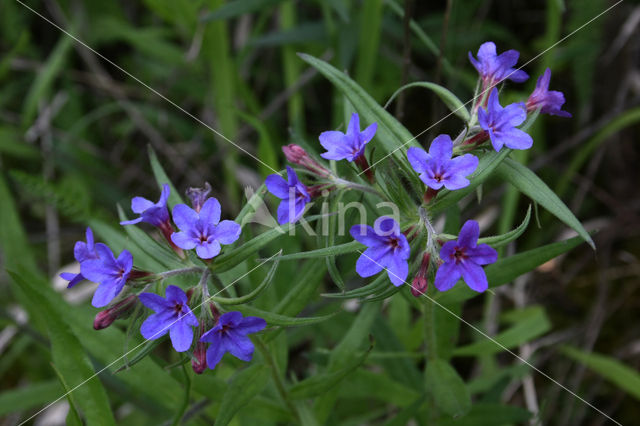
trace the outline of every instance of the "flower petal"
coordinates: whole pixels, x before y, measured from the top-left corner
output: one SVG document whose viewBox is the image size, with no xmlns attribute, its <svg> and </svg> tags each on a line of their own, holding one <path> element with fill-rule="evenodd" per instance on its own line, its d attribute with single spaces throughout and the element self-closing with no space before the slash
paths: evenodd
<svg viewBox="0 0 640 426">
<path fill-rule="evenodd" d="M 470 261 L 464 261 L 459 264 L 459 269 L 461 270 L 463 278 L 467 285 L 473 290 L 477 292 L 483 292 L 488 289 L 488 284 L 486 275 L 482 267 Z"/>
<path fill-rule="evenodd" d="M 365 245 L 369 247 L 376 245 L 378 245 L 382 242 L 380 237 L 376 235 L 374 229 L 370 226 L 363 224 L 355 225 L 350 228 L 350 235 L 356 240 Z"/>
<path fill-rule="evenodd" d="M 140 217 L 135 219 L 124 221 L 119 222 L 119 224 L 124 226 L 129 225 L 140 223 L 143 219 L 144 218 Z"/>
<path fill-rule="evenodd" d="M 412 147 L 407 150 L 407 157 L 410 164 L 414 170 L 418 173 L 423 173 L 426 169 L 427 163 L 431 157 L 430 155 L 425 152 L 422 148 Z"/>
<path fill-rule="evenodd" d="M 454 254 L 456 246 L 458 245 L 458 241 L 447 241 L 442 247 L 439 254 L 440 258 L 447 263 L 453 254 Z"/>
<path fill-rule="evenodd" d="M 531 148 L 533 141 L 532 137 L 527 133 L 519 129 L 513 128 L 508 131 L 501 134 L 501 139 L 508 148 L 514 149 L 525 150 Z"/>
<path fill-rule="evenodd" d="M 161 194 L 158 202 L 157 205 L 162 206 L 166 205 L 168 199 L 170 194 L 170 187 L 167 183 L 163 183 L 162 186 Z"/>
<path fill-rule="evenodd" d="M 148 209 L 149 208 L 154 206 L 153 202 L 145 198 L 137 196 L 132 199 L 131 204 L 131 209 L 134 213 L 139 214 Z"/>
<path fill-rule="evenodd" d="M 451 159 L 452 155 L 453 143 L 449 135 L 444 134 L 439 135 L 433 140 L 429 149 L 429 153 L 434 159 L 442 161 Z"/>
<path fill-rule="evenodd" d="M 291 203 L 289 199 L 284 199 L 279 205 L 277 211 L 277 219 L 279 224 L 282 225 L 289 223 L 291 218 L 292 220 L 295 216 L 295 204 Z M 291 220 L 292 224 L 295 221 Z M 290 209 L 290 204 L 292 205 Z"/>
<path fill-rule="evenodd" d="M 250 338 L 247 337 L 238 333 L 234 329 L 227 332 L 225 341 L 225 345 L 227 349 L 231 354 L 240 359 L 244 361 L 251 361 L 254 350 L 254 346 Z"/>
<path fill-rule="evenodd" d="M 479 237 L 479 225 L 477 221 L 471 220 L 467 220 L 464 224 L 459 233 L 458 240 L 458 246 L 466 248 L 475 248 Z"/>
<path fill-rule="evenodd" d="M 387 271 L 389 278 L 394 286 L 399 286 L 405 283 L 408 275 L 408 263 L 406 259 L 402 259 L 398 256 L 391 257 L 388 265 L 387 266 Z"/>
<path fill-rule="evenodd" d="M 234 221 L 228 220 L 224 220 L 219 223 L 215 228 L 214 233 L 214 237 L 219 243 L 224 244 L 231 244 L 236 241 L 239 237 L 241 232 L 241 226 Z"/>
<path fill-rule="evenodd" d="M 525 121 L 527 116 L 525 104 L 520 102 L 518 102 L 506 106 L 500 114 L 500 121 L 502 125 L 508 125 L 508 127 L 513 127 L 517 126 L 521 124 Z"/>
<path fill-rule="evenodd" d="M 91 281 L 99 283 L 106 282 L 112 279 L 112 275 L 110 270 L 105 268 L 103 262 L 99 258 L 94 260 L 88 260 L 81 263 L 81 274 L 86 278 Z"/>
<path fill-rule="evenodd" d="M 265 320 L 259 317 L 248 316 L 242 319 L 236 328 L 237 332 L 245 335 L 251 333 L 255 333 L 265 329 L 267 324 Z"/>
<path fill-rule="evenodd" d="M 198 213 L 194 210 L 185 204 L 179 204 L 173 207 L 172 214 L 173 220 L 180 230 L 186 231 L 192 228 L 194 224 L 198 219 Z"/>
<path fill-rule="evenodd" d="M 182 352 L 186 351 L 191 347 L 193 340 L 193 332 L 192 328 L 183 321 L 179 320 L 170 327 L 170 337 L 172 344 L 174 348 L 177 352 Z"/>
<path fill-rule="evenodd" d="M 138 297 L 142 304 L 147 307 L 158 313 L 170 308 L 171 304 L 164 298 L 156 294 L 152 293 L 141 293 Z"/>
<path fill-rule="evenodd" d="M 356 140 L 357 140 L 357 138 L 360 133 L 360 122 L 358 113 L 353 112 L 348 125 L 346 135 L 351 138 L 349 139 Z"/>
<path fill-rule="evenodd" d="M 201 209 L 199 213 L 199 217 L 202 222 L 206 224 L 218 224 L 220 220 L 221 211 L 221 207 L 219 201 L 215 198 L 211 197 L 206 200 Z"/>
<path fill-rule="evenodd" d="M 242 313 L 236 311 L 232 311 L 224 314 L 219 318 L 218 324 L 222 326 L 227 325 L 234 327 L 236 327 L 242 323 L 243 317 Z"/>
<path fill-rule="evenodd" d="M 378 247 L 371 247 L 364 251 L 358 259 L 356 265 L 356 272 L 362 277 L 368 277 L 378 273 L 384 269 L 384 265 L 382 259 L 388 252 L 388 248 L 384 246 Z"/>
<path fill-rule="evenodd" d="M 377 130 L 377 123 L 372 123 L 372 124 L 368 126 L 365 130 L 362 131 L 360 135 L 362 144 L 366 144 L 367 143 L 374 137 Z"/>
<path fill-rule="evenodd" d="M 133 257 L 131 253 L 127 250 L 125 248 L 119 255 L 117 260 L 118 266 L 124 269 L 125 273 L 127 273 L 132 270 L 133 264 Z"/>
<path fill-rule="evenodd" d="M 480 244 L 475 247 L 466 251 L 467 256 L 475 263 L 479 265 L 485 265 L 497 262 L 498 255 L 496 250 L 486 244 Z"/>
<path fill-rule="evenodd" d="M 273 174 L 268 176 L 265 180 L 265 185 L 270 193 L 281 199 L 289 199 L 289 187 L 286 180 L 278 174 Z"/>
<path fill-rule="evenodd" d="M 214 369 L 221 360 L 223 356 L 226 351 L 225 347 L 220 340 L 221 339 L 216 339 L 215 342 L 210 345 L 206 352 L 207 366 L 210 369 Z"/>
<path fill-rule="evenodd" d="M 169 325 L 173 320 L 165 315 L 159 314 L 152 314 L 144 321 L 142 325 L 140 330 L 141 334 L 145 339 L 149 340 L 153 340 L 159 338 L 163 336 L 169 332 Z"/>
<path fill-rule="evenodd" d="M 179 247 L 183 249 L 188 250 L 195 248 L 197 244 L 198 240 L 192 237 L 185 232 L 175 232 L 171 234 L 171 239 L 174 244 Z"/>
<path fill-rule="evenodd" d="M 216 256 L 220 253 L 221 249 L 220 243 L 215 240 L 214 241 L 201 244 L 196 246 L 196 252 L 198 256 L 203 259 L 210 259 Z"/>
<path fill-rule="evenodd" d="M 446 291 L 450 289 L 454 286 L 461 276 L 461 272 L 458 268 L 454 262 L 445 262 L 437 270 L 434 284 L 436 288 L 440 291 Z"/>
<path fill-rule="evenodd" d="M 167 305 L 172 305 L 176 303 L 176 302 L 184 304 L 188 303 L 187 302 L 187 296 L 184 291 L 180 287 L 173 285 L 169 285 L 166 289 L 165 293 L 167 302 Z"/>
<path fill-rule="evenodd" d="M 118 294 L 123 287 L 124 283 L 120 284 L 115 282 L 105 282 L 100 284 L 96 290 L 92 299 L 92 305 L 95 307 L 103 307 L 109 304 Z"/>
<path fill-rule="evenodd" d="M 466 154 L 453 158 L 449 163 L 448 172 L 465 177 L 473 173 L 476 169 L 479 163 L 479 159 L 472 154 Z"/>
</svg>

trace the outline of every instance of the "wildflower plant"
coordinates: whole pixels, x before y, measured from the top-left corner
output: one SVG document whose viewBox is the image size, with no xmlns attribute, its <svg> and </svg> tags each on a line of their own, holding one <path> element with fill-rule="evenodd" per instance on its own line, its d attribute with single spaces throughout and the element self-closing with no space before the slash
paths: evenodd
<svg viewBox="0 0 640 426">
<path fill-rule="evenodd" d="M 85 242 L 76 243 L 75 258 L 81 265 L 81 274 L 62 274 L 72 288 L 85 279 L 99 283 L 91 304 L 104 309 L 96 315 L 96 330 L 120 324 L 143 343 L 137 355 L 129 358 L 124 368 L 133 369 L 161 344 L 176 351 L 168 368 L 183 366 L 187 380 L 197 380 L 192 374 L 227 378 L 236 369 L 240 370 L 226 388 L 219 410 L 232 409 L 228 399 L 257 395 L 272 379 L 275 385 L 266 398 L 286 413 L 283 421 L 297 423 L 310 416 L 306 399 L 314 399 L 318 424 L 326 424 L 337 397 L 331 391 L 367 360 L 377 339 L 385 339 L 374 318 L 384 309 L 381 300 L 418 312 L 426 340 L 414 352 L 424 351 L 424 363 L 401 360 L 407 375 L 415 375 L 425 364 L 424 381 L 417 379 L 413 393 L 423 396 L 417 405 L 405 400 L 411 416 L 449 420 L 471 410 L 470 390 L 449 363 L 452 349 L 438 347 L 457 340 L 458 315 L 437 320 L 434 310 L 462 313 L 462 302 L 513 280 L 583 241 L 593 244 L 588 233 L 565 205 L 533 171 L 509 156 L 512 150 L 536 149 L 536 142 L 527 130 L 540 114 L 571 116 L 561 109 L 565 100 L 561 92 L 549 91 L 550 70 L 542 75 L 527 101 L 501 105 L 512 85 L 526 81 L 529 74 L 517 68 L 518 52 L 511 50 L 498 54 L 494 43 L 486 42 L 470 60 L 478 72 L 477 90 L 469 108 L 445 87 L 430 85 L 460 121 L 458 134 L 441 134 L 430 140 L 414 138 L 407 129 L 346 74 L 323 61 L 303 53 L 300 58 L 330 80 L 346 99 L 348 121 L 319 133 L 313 151 L 293 142 L 281 148 L 290 165 L 268 177 L 236 215 L 214 197 L 221 189 L 211 185 L 186 191 L 190 206 L 181 201 L 153 153 L 151 159 L 161 194 L 157 203 L 138 196 L 131 201 L 131 210 L 140 217 L 129 220 L 121 209 L 121 223 L 130 239 L 118 255 L 104 242 L 95 242 L 91 228 L 87 229 Z M 558 246 L 553 244 L 507 256 L 498 249 L 516 240 L 529 226 L 530 210 L 520 226 L 506 233 L 487 237 L 471 206 L 483 204 L 481 197 L 474 197 L 489 180 L 508 183 L 580 234 Z M 360 310 L 318 375 L 290 380 L 283 370 L 282 350 L 286 351 L 286 328 L 315 326 L 344 327 L 337 319 L 346 300 L 357 300 Z M 278 225 L 268 229 L 250 224 L 261 206 L 272 201 Z M 293 260 L 304 263 L 297 273 L 288 272 L 286 285 L 271 286 L 280 264 Z M 319 295 L 318 270 L 328 269 L 328 290 Z M 95 232 L 113 244 L 120 244 L 105 227 Z M 297 243 L 278 243 L 287 231 Z M 383 342 L 385 351 L 394 352 L 395 343 Z M 370 331 L 375 338 L 367 349 L 364 342 Z M 299 248 L 310 241 L 314 244 L 307 251 Z M 156 227 L 165 239 L 155 238 Z M 185 370 L 190 362 L 193 374 Z"/>
</svg>

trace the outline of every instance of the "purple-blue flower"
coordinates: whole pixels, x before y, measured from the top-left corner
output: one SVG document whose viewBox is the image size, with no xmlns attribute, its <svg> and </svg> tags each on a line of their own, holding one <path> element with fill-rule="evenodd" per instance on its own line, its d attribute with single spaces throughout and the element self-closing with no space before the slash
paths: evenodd
<svg viewBox="0 0 640 426">
<path fill-rule="evenodd" d="M 171 341 L 174 348 L 177 352 L 183 352 L 188 350 L 191 346 L 193 339 L 193 328 L 200 324 L 190 309 L 187 302 L 187 296 L 182 289 L 172 284 L 166 288 L 165 298 L 153 293 L 141 293 L 139 296 L 140 301 L 147 307 L 153 310 L 155 313 L 149 316 L 142 325 L 140 331 L 143 337 L 148 340 L 153 340 L 163 336 L 169 331 Z"/>
<path fill-rule="evenodd" d="M 485 291 L 488 287 L 487 277 L 481 265 L 493 264 L 497 259 L 497 252 L 487 244 L 477 244 L 479 233 L 479 226 L 476 221 L 467 220 L 461 229 L 457 241 L 449 241 L 444 244 L 440 252 L 440 257 L 444 262 L 437 271 L 435 279 L 435 285 L 438 290 L 443 291 L 451 289 L 461 276 L 472 290 L 479 292 Z"/>
<path fill-rule="evenodd" d="M 131 220 L 119 222 L 122 225 L 127 225 L 136 224 L 140 222 L 144 222 L 160 228 L 169 224 L 169 214 L 166 203 L 170 193 L 170 188 L 168 184 L 163 184 L 160 199 L 155 203 L 143 197 L 134 197 L 131 202 L 131 208 L 133 212 L 140 215 L 138 218 Z"/>
<path fill-rule="evenodd" d="M 463 188 L 469 185 L 469 180 L 465 178 L 476 170 L 479 161 L 478 158 L 471 154 L 465 154 L 452 159 L 453 149 L 453 142 L 449 136 L 444 134 L 436 137 L 432 142 L 428 153 L 420 148 L 413 147 L 408 149 L 407 154 L 408 159 L 413 169 L 420 174 L 419 177 L 428 187 L 438 190 L 443 186 L 449 190 L 455 190 Z"/>
<path fill-rule="evenodd" d="M 173 220 L 181 231 L 171 234 L 171 240 L 179 247 L 186 250 L 195 249 L 198 256 L 203 259 L 210 259 L 218 255 L 221 250 L 221 244 L 231 244 L 238 239 L 241 231 L 240 225 L 233 221 L 229 220 L 220 221 L 221 208 L 217 198 L 210 198 L 205 201 L 199 213 L 184 204 L 178 204 L 173 209 Z"/>
<path fill-rule="evenodd" d="M 82 241 L 77 241 L 74 247 L 74 256 L 77 262 L 81 263 L 87 260 L 93 259 L 97 259 L 98 255 L 95 250 L 94 243 L 94 238 L 92 230 L 87 226 L 86 233 L 86 243 Z M 86 278 L 80 273 L 76 274 L 64 272 L 59 275 L 62 278 L 69 281 L 67 288 L 71 288 L 81 281 L 82 281 Z"/>
<path fill-rule="evenodd" d="M 306 204 L 310 202 L 311 198 L 306 186 L 300 182 L 294 170 L 290 167 L 286 166 L 288 180 L 286 180 L 278 174 L 269 175 L 265 180 L 265 184 L 269 192 L 282 200 L 277 210 L 277 218 L 280 225 L 297 222 L 304 212 Z"/>
<path fill-rule="evenodd" d="M 509 79 L 515 82 L 525 82 L 529 77 L 527 73 L 521 70 L 514 69 L 519 57 L 519 52 L 515 50 L 508 50 L 497 56 L 496 45 L 492 42 L 485 42 L 480 47 L 477 54 L 477 59 L 474 58 L 471 52 L 468 52 L 469 59 L 480 75 L 486 88 L 496 84 L 505 79 Z"/>
<path fill-rule="evenodd" d="M 266 327 L 266 321 L 258 317 L 243 317 L 240 312 L 235 311 L 222 314 L 217 323 L 213 328 L 201 336 L 200 341 L 211 343 L 206 353 L 207 367 L 213 370 L 227 351 L 234 356 L 244 361 L 251 361 L 254 350 L 254 345 L 247 335 L 251 333 L 255 333 L 262 330 Z"/>
<path fill-rule="evenodd" d="M 551 75 L 551 71 L 548 67 L 543 74 L 538 79 L 534 90 L 526 102 L 527 111 L 532 112 L 540 108 L 540 112 L 543 113 L 564 117 L 571 117 L 570 113 L 561 109 L 565 101 L 563 93 L 559 91 L 548 91 Z"/>
<path fill-rule="evenodd" d="M 373 123 L 361 132 L 360 127 L 359 114 L 353 113 L 348 126 L 346 134 L 339 131 L 326 131 L 321 133 L 319 137 L 320 143 L 328 152 L 320 154 L 323 158 L 331 160 L 339 160 L 346 159 L 350 162 L 352 162 L 364 154 L 365 145 L 374 137 L 377 129 L 377 123 Z"/>
<path fill-rule="evenodd" d="M 495 87 L 489 96 L 486 110 L 481 107 L 478 111 L 478 120 L 481 128 L 488 132 L 492 144 L 495 150 L 499 152 L 503 146 L 513 149 L 528 149 L 532 146 L 533 141 L 530 135 L 515 127 L 525 122 L 527 115 L 524 103 L 514 103 L 504 107 L 500 105 L 498 97 L 498 91 Z"/>
<path fill-rule="evenodd" d="M 119 294 L 126 282 L 132 270 L 133 264 L 133 259 L 131 254 L 128 250 L 123 250 L 117 260 L 109 247 L 101 243 L 97 243 L 94 248 L 99 258 L 87 260 L 81 263 L 81 273 L 87 279 L 99 283 L 92 300 L 92 305 L 96 307 L 101 307 L 105 306 Z"/>
<path fill-rule="evenodd" d="M 353 238 L 368 247 L 357 260 L 356 271 L 361 277 L 368 277 L 376 274 L 385 269 L 392 283 L 396 286 L 403 285 L 408 275 L 408 260 L 410 253 L 410 247 L 406 237 L 401 233 L 399 224 L 392 218 L 383 216 L 377 219 L 373 227 L 366 225 L 356 225 L 351 228 L 350 233 Z"/>
</svg>

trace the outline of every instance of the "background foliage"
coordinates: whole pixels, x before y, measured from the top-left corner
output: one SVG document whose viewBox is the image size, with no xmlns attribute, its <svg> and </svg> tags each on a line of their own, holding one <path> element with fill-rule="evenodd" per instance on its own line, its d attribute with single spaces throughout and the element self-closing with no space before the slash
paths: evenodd
<svg viewBox="0 0 640 426">
<path fill-rule="evenodd" d="M 178 191 L 210 181 L 227 217 L 235 217 L 244 203 L 243 186 L 257 188 L 270 171 L 184 113 L 188 112 L 278 170 L 284 165 L 280 147 L 293 142 L 317 151 L 317 134 L 345 122 L 345 101 L 340 91 L 295 53 L 303 52 L 323 59 L 347 73 L 382 106 L 405 82 L 439 81 L 465 101 L 472 96 L 476 75 L 466 56 L 486 40 L 493 40 L 501 50 L 518 49 L 524 63 L 613 4 L 605 0 L 526 2 L 448 2 L 241 0 L 232 1 L 150 0 L 135 2 L 32 1 L 29 5 L 186 110 L 180 111 L 13 0 L 0 3 L 0 244 L 2 267 L 0 278 L 0 419 L 15 425 L 104 367 L 108 369 L 59 403 L 71 407 L 61 420 L 78 425 L 81 415 L 89 424 L 163 424 L 185 409 L 188 423 L 272 424 L 294 422 L 279 399 L 272 375 L 290 380 L 289 400 L 305 424 L 404 424 L 412 418 L 422 424 L 518 424 L 531 419 L 547 424 L 603 424 L 608 420 L 435 306 L 439 357 L 452 362 L 432 363 L 422 375 L 423 305 L 401 293 L 383 302 L 356 303 L 319 296 L 337 290 L 323 260 L 281 261 L 270 289 L 255 305 L 285 317 L 330 317 L 327 321 L 297 320 L 292 328 L 264 337 L 273 360 L 258 358 L 249 367 L 231 361 L 199 377 L 168 366 L 180 359 L 163 345 L 125 371 L 114 373 L 124 363 L 109 365 L 142 339 L 121 325 L 97 332 L 91 327 L 95 310 L 86 303 L 87 294 L 63 292 L 56 273 L 72 260 L 72 248 L 89 223 L 117 252 L 135 238 L 116 226 L 117 202 L 126 207 L 131 196 L 156 194 L 157 185 L 148 158 L 149 145 Z M 533 76 L 524 86 L 508 86 L 525 98 L 546 66 L 553 68 L 552 88 L 564 91 L 573 120 L 543 117 L 533 126 L 534 150 L 516 155 L 548 183 L 594 235 L 597 252 L 573 239 L 575 249 L 490 294 L 468 300 L 462 291 L 438 298 L 476 326 L 625 425 L 633 423 L 640 391 L 637 298 L 640 271 L 637 124 L 640 117 L 638 6 L 625 1 L 524 68 Z M 387 107 L 415 135 L 430 127 L 417 141 L 425 146 L 438 133 L 456 133 L 458 124 L 438 98 L 424 88 L 412 88 Z M 470 209 L 489 235 L 505 233 L 519 224 L 531 202 L 511 187 L 489 183 L 484 186 L 482 209 Z M 558 221 L 541 209 L 517 243 L 519 252 L 574 236 Z M 317 240 L 281 237 L 260 251 L 262 256 L 315 249 Z M 352 274 L 355 255 L 340 256 L 336 266 L 352 289 L 363 282 Z M 255 288 L 269 271 L 265 267 L 238 283 L 241 289 Z M 228 274 L 232 278 L 260 263 L 251 259 Z M 434 399 L 440 409 L 438 419 L 425 410 L 425 402 Z M 504 284 L 513 279 L 495 268 L 493 285 Z M 39 418 L 60 419 L 53 406 Z M 546 248 L 549 259 L 566 250 Z M 515 246 L 505 246 L 501 255 L 512 253 Z M 406 7 L 414 20 L 402 19 Z"/>
</svg>

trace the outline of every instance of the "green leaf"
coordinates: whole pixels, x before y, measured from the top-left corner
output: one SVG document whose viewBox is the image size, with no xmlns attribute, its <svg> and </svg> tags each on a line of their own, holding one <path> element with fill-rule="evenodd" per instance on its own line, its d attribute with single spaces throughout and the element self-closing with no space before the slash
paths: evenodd
<svg viewBox="0 0 640 426">
<path fill-rule="evenodd" d="M 278 314 L 266 311 L 247 305 L 235 307 L 235 309 L 246 315 L 252 315 L 261 317 L 267 321 L 268 325 L 277 326 L 300 326 L 318 323 L 330 319 L 336 314 L 334 313 L 327 315 L 312 317 L 292 317 Z"/>
<path fill-rule="evenodd" d="M 181 197 L 164 170 L 158 159 L 156 154 L 150 144 L 148 147 L 148 153 L 151 166 L 154 175 L 159 188 L 162 189 L 162 185 L 166 183 L 170 188 L 170 194 L 168 200 L 168 204 L 172 209 L 175 205 L 184 203 Z"/>
<path fill-rule="evenodd" d="M 567 356 L 581 363 L 617 386 L 635 398 L 640 400 L 640 375 L 637 370 L 626 365 L 614 358 L 606 355 L 585 352 L 577 348 L 569 346 L 561 346 L 561 352 Z"/>
<path fill-rule="evenodd" d="M 531 210 L 531 205 L 529 205 L 526 215 L 524 219 L 520 225 L 515 229 L 506 233 L 500 235 L 481 238 L 479 238 L 478 242 L 479 244 L 484 243 L 489 245 L 495 248 L 501 247 L 513 241 L 519 237 L 526 229 L 528 225 L 530 220 Z"/>
<path fill-rule="evenodd" d="M 158 338 L 158 339 L 147 341 L 137 353 L 130 359 L 125 359 L 125 363 L 115 372 L 117 373 L 130 368 L 145 358 L 162 342 L 166 340 L 165 338 Z"/>
<path fill-rule="evenodd" d="M 29 296 L 33 304 L 37 306 L 47 325 L 51 342 L 51 348 L 52 360 L 64 380 L 74 391 L 76 403 L 89 424 L 115 424 L 106 392 L 101 383 L 97 378 L 92 366 L 77 337 L 61 319 L 57 308 L 52 305 L 52 301 L 45 297 L 37 288 L 38 279 L 22 269 L 20 272 L 8 271 L 11 277 Z"/>
<path fill-rule="evenodd" d="M 550 244 L 530 250 L 499 260 L 495 263 L 485 267 L 485 271 L 489 284 L 489 288 L 493 288 L 510 282 L 521 275 L 532 270 L 546 262 L 572 249 L 580 244 L 584 241 L 580 236 L 563 241 Z M 445 292 L 440 292 L 435 295 L 434 299 L 443 304 L 470 299 L 480 294 L 468 288 L 460 279 L 453 289 Z"/>
<path fill-rule="evenodd" d="M 256 363 L 241 371 L 233 376 L 225 393 L 223 394 L 218 415 L 215 421 L 215 426 L 224 426 L 228 424 L 239 410 L 247 407 L 249 402 L 264 389 L 267 384 L 269 377 L 269 368 L 263 364 Z"/>
<path fill-rule="evenodd" d="M 375 294 L 384 289 L 389 285 L 388 279 L 386 274 L 381 274 L 375 279 L 370 283 L 362 287 L 341 293 L 325 293 L 321 295 L 324 297 L 331 298 L 346 299 L 359 298 L 363 298 L 370 295 Z"/>
<path fill-rule="evenodd" d="M 65 394 L 69 404 L 70 408 L 66 418 L 66 424 L 69 426 L 82 426 L 83 424 L 78 411 L 77 405 L 75 401 L 75 397 L 72 392 L 73 391 L 67 384 L 63 376 L 56 367 L 52 363 L 52 366 L 62 385 Z"/>
<path fill-rule="evenodd" d="M 419 147 L 414 137 L 400 122 L 377 103 L 367 92 L 348 76 L 326 62 L 307 54 L 299 53 L 301 58 L 315 68 L 334 84 L 349 100 L 355 109 L 361 116 L 361 122 L 378 122 L 376 137 L 384 151 L 392 155 L 396 159 L 399 166 L 419 184 L 419 180 L 406 161 L 406 148 L 413 146 Z"/>
<path fill-rule="evenodd" d="M 510 183 L 522 192 L 541 205 L 563 222 L 576 231 L 594 250 L 595 246 L 589 234 L 574 215 L 558 197 L 536 174 L 526 167 L 514 160 L 508 159 L 500 164 L 496 170 L 497 175 L 502 179 Z"/>
<path fill-rule="evenodd" d="M 496 404 L 479 403 L 481 404 L 474 404 L 470 411 L 463 417 L 453 419 L 449 418 L 443 418 L 438 420 L 437 424 L 440 426 L 494 426 L 525 425 L 532 415 L 529 411 L 520 407 Z"/>
<path fill-rule="evenodd" d="M 406 89 L 414 87 L 422 87 L 433 91 L 445 104 L 452 112 L 466 122 L 470 121 L 470 116 L 469 112 L 462 101 L 450 91 L 444 87 L 437 84 L 424 81 L 426 82 L 417 82 L 406 84 L 394 92 L 385 105 L 384 108 L 388 106 L 399 93 Z"/>
<path fill-rule="evenodd" d="M 543 307 L 537 306 L 531 306 L 522 310 L 512 311 L 503 316 L 507 319 L 511 318 L 515 323 L 512 327 L 493 336 L 493 340 L 483 339 L 471 344 L 457 348 L 453 352 L 453 356 L 466 356 L 489 355 L 498 353 L 503 351 L 503 347 L 511 349 L 542 335 L 551 329 L 551 324 L 547 316 Z"/>
<path fill-rule="evenodd" d="M 318 374 L 299 382 L 290 387 L 289 392 L 289 396 L 293 399 L 311 398 L 328 392 L 363 364 L 368 354 L 373 348 L 373 343 L 366 352 L 348 361 L 343 368 L 334 371 Z"/>
<path fill-rule="evenodd" d="M 263 291 L 267 289 L 272 282 L 280 260 L 282 249 L 276 254 L 274 263 L 269 270 L 266 276 L 260 284 L 251 292 L 243 296 L 232 298 L 227 298 L 212 296 L 209 299 L 214 301 L 223 305 L 236 305 L 246 303 L 251 301 L 258 297 Z"/>
<path fill-rule="evenodd" d="M 363 247 L 363 245 L 357 241 L 353 241 L 348 243 L 338 245 L 304 252 L 282 255 L 279 260 L 285 261 L 288 260 L 293 260 L 324 257 L 352 253 Z"/>
<path fill-rule="evenodd" d="M 471 409 L 471 397 L 466 387 L 464 382 L 455 369 L 446 361 L 439 359 L 428 360 L 425 376 L 426 384 L 428 392 L 433 396 L 437 407 L 450 416 L 457 417 L 463 415 Z"/>
<path fill-rule="evenodd" d="M 473 174 L 469 176 L 470 184 L 466 187 L 458 190 L 452 191 L 445 189 L 439 191 L 438 196 L 428 205 L 428 209 L 432 214 L 436 214 L 442 212 L 452 205 L 456 203 L 467 195 L 475 191 L 476 187 L 486 180 L 506 158 L 512 150 L 505 148 L 498 152 L 492 151 L 478 155 L 479 160 L 479 164 Z"/>
<path fill-rule="evenodd" d="M 285 0 L 236 0 L 225 4 L 201 18 L 203 22 L 218 20 L 225 20 L 237 17 L 241 15 L 263 10 L 263 8 L 267 8 L 277 4 Z"/>
<path fill-rule="evenodd" d="M 63 388 L 57 380 L 50 380 L 52 381 L 40 382 L 31 384 L 13 389 L 7 390 L 0 394 L 0 416 L 5 416 L 11 413 L 15 413 L 32 409 L 51 402 L 64 394 Z"/>
<path fill-rule="evenodd" d="M 382 372 L 376 372 L 365 369 L 358 369 L 345 381 L 341 384 L 338 395 L 342 398 L 373 398 L 385 404 L 392 404 L 401 407 L 409 405 L 416 394 L 416 391 L 402 383 L 392 379 Z M 370 362 L 376 352 L 372 352 L 369 356 Z"/>
</svg>

